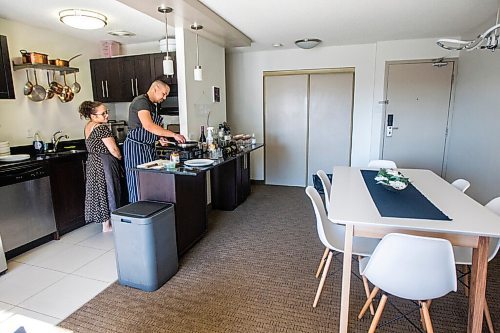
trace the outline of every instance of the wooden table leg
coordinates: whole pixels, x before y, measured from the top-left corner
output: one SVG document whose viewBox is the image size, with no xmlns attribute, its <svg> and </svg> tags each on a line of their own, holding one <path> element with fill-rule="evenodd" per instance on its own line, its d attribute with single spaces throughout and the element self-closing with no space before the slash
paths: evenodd
<svg viewBox="0 0 500 333">
<path fill-rule="evenodd" d="M 485 305 L 485 296 L 487 272 L 488 257 L 489 239 L 488 237 L 479 237 L 478 247 L 473 249 L 472 262 L 472 269 L 470 281 L 469 298 L 468 321 L 468 326 L 467 333 L 478 333 L 482 332 L 483 317 L 483 313 Z"/>
<path fill-rule="evenodd" d="M 350 292 L 351 265 L 352 257 L 353 228 L 353 224 L 347 224 L 345 231 L 345 243 L 344 247 L 343 268 L 342 280 L 341 303 L 340 322 L 340 326 L 339 333 L 347 333 L 348 327 L 349 300 Z"/>
</svg>

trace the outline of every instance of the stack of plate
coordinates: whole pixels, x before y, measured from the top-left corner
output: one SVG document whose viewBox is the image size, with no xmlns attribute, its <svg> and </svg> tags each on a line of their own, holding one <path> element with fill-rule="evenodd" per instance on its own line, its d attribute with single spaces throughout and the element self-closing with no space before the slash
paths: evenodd
<svg viewBox="0 0 500 333">
<path fill-rule="evenodd" d="M 10 155 L 10 146 L 8 141 L 0 141 L 0 156 L 5 156 Z"/>
</svg>

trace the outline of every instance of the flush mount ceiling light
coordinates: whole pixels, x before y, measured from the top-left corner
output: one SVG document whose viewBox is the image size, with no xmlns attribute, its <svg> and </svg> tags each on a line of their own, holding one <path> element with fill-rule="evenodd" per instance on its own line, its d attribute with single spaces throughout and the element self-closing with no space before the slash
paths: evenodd
<svg viewBox="0 0 500 333">
<path fill-rule="evenodd" d="M 107 33 L 110 35 L 120 37 L 132 37 L 136 35 L 137 34 L 128 31 L 120 30 L 118 31 L 111 31 Z"/>
<path fill-rule="evenodd" d="M 197 81 L 202 81 L 203 77 L 202 69 L 200 64 L 199 63 L 199 51 L 198 34 L 198 30 L 204 29 L 203 28 L 203 26 L 196 23 L 192 24 L 190 28 L 196 32 L 196 52 L 197 64 L 194 69 L 194 80 Z"/>
<path fill-rule="evenodd" d="M 59 12 L 59 17 L 61 22 L 72 27 L 79 29 L 83 29 L 87 30 L 103 28 L 107 24 L 107 20 L 106 16 L 96 12 L 88 10 L 78 9 L 67 9 Z"/>
<path fill-rule="evenodd" d="M 306 49 L 310 49 L 315 47 L 321 43 L 322 42 L 320 39 L 314 38 L 307 38 L 303 39 L 295 41 L 295 43 L 299 48 Z"/>
<path fill-rule="evenodd" d="M 478 36 L 473 40 L 442 39 L 439 39 L 436 43 L 441 47 L 447 50 L 465 50 L 469 51 L 477 49 L 487 49 L 493 51 L 497 48 L 499 41 L 500 37 L 498 33 L 500 29 L 499 19 L 500 11 L 500 6 L 497 11 L 496 24 L 488 29 L 482 34 Z"/>
<path fill-rule="evenodd" d="M 165 18 L 165 29 L 166 51 L 166 56 L 164 57 L 163 64 L 163 71 L 164 75 L 173 75 L 174 73 L 174 68 L 173 61 L 169 54 L 168 41 L 168 29 L 167 18 L 167 14 L 172 12 L 174 10 L 171 8 L 163 5 L 159 7 L 158 6 L 158 11 L 164 14 Z"/>
</svg>

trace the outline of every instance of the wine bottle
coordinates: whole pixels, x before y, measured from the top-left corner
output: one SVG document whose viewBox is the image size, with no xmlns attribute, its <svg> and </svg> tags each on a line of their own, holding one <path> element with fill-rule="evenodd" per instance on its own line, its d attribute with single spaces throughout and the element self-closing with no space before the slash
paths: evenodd
<svg viewBox="0 0 500 333">
<path fill-rule="evenodd" d="M 206 139 L 204 131 L 204 126 L 201 126 L 201 132 L 199 140 L 199 142 L 206 142 Z"/>
</svg>

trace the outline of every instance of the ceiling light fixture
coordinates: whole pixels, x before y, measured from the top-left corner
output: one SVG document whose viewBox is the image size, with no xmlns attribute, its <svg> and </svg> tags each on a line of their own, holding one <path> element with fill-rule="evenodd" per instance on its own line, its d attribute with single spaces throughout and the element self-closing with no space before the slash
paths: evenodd
<svg viewBox="0 0 500 333">
<path fill-rule="evenodd" d="M 306 49 L 310 49 L 315 47 L 321 43 L 322 42 L 320 39 L 314 38 L 307 38 L 303 39 L 295 41 L 295 43 L 299 48 Z"/>
<path fill-rule="evenodd" d="M 72 27 L 79 29 L 83 29 L 87 30 L 103 28 L 107 24 L 107 20 L 106 16 L 96 12 L 88 10 L 78 9 L 67 9 L 59 12 L 59 17 L 61 22 Z"/>
<path fill-rule="evenodd" d="M 194 80 L 197 81 L 202 81 L 203 79 L 203 75 L 201 66 L 199 63 L 199 45 L 198 38 L 199 38 L 198 34 L 198 30 L 204 29 L 203 28 L 203 26 L 196 23 L 192 24 L 190 28 L 196 32 L 196 56 L 197 60 L 196 65 L 194 69 Z"/>
<path fill-rule="evenodd" d="M 174 73 L 174 68 L 173 61 L 169 54 L 168 45 L 168 29 L 167 18 L 167 14 L 172 12 L 173 10 L 172 8 L 168 7 L 162 5 L 162 6 L 158 7 L 158 11 L 164 14 L 165 18 L 165 23 L 166 55 L 163 61 L 163 71 L 164 75 L 173 75 Z"/>
<path fill-rule="evenodd" d="M 465 50 L 469 51 L 474 50 L 479 48 L 483 49 L 487 49 L 493 51 L 497 48 L 499 41 L 500 35 L 499 37 L 498 31 L 500 28 L 499 20 L 500 12 L 500 6 L 497 11 L 496 24 L 488 29 L 482 34 L 478 36 L 473 40 L 442 39 L 440 39 L 435 43 L 439 46 L 447 50 Z"/>
<path fill-rule="evenodd" d="M 119 30 L 115 31 L 111 31 L 107 33 L 110 35 L 120 37 L 132 37 L 136 35 L 137 34 L 127 31 L 122 30 Z"/>
</svg>

